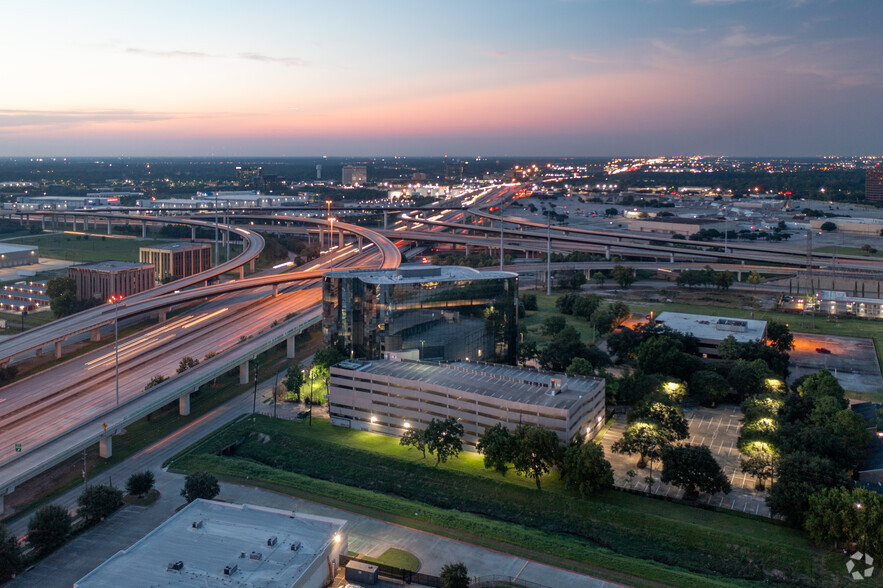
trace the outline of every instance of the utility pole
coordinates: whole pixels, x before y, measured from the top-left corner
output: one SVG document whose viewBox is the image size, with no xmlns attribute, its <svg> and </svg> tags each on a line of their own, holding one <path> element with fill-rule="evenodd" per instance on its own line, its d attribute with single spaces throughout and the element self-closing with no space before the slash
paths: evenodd
<svg viewBox="0 0 883 588">
<path fill-rule="evenodd" d="M 551 234 L 550 230 L 551 224 L 551 217 L 547 215 L 547 291 L 547 295 L 551 295 Z"/>
<path fill-rule="evenodd" d="M 82 473 L 84 482 L 84 487 L 86 486 L 87 480 L 87 472 L 86 459 L 87 455 L 86 450 L 85 448 L 83 451 L 83 469 Z"/>
<path fill-rule="evenodd" d="M 256 412 L 256 396 L 258 384 L 258 375 L 259 363 L 256 357 L 254 361 L 255 373 L 254 383 L 253 406 L 253 414 L 257 413 Z"/>
<path fill-rule="evenodd" d="M 504 267 L 504 232 L 503 209 L 503 203 L 501 203 L 500 210 L 500 271 L 503 271 Z"/>
<path fill-rule="evenodd" d="M 278 369 L 276 371 L 274 385 L 272 393 L 273 401 L 273 415 L 275 419 L 277 415 L 277 409 L 276 398 L 278 387 L 278 382 L 279 374 Z"/>
</svg>

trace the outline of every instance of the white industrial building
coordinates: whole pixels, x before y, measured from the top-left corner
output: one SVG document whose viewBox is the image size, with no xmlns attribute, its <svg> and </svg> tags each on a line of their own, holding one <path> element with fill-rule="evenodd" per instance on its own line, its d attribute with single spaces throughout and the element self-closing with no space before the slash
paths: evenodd
<svg viewBox="0 0 883 588">
<path fill-rule="evenodd" d="M 718 345 L 729 336 L 733 336 L 737 342 L 744 343 L 755 340 L 763 341 L 766 337 L 767 322 L 761 320 L 732 318 L 671 312 L 662 312 L 655 319 L 656 324 L 666 326 L 676 331 L 695 336 L 699 341 L 699 351 L 707 356 L 716 357 Z"/>
<path fill-rule="evenodd" d="M 340 555 L 348 552 L 347 521 L 252 505 L 240 505 L 198 499 L 171 517 L 128 549 L 120 551 L 74 584 L 75 588 L 105 588 L 125 586 L 234 586 L 266 588 L 318 588 L 328 585 L 336 572 Z"/>
</svg>

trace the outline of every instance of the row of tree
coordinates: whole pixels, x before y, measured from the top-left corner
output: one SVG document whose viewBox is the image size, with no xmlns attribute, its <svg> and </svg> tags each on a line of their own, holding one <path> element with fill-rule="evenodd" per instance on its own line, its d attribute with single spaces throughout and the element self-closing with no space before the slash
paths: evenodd
<svg viewBox="0 0 883 588">
<path fill-rule="evenodd" d="M 696 270 L 692 269 L 681 271 L 677 278 L 676 282 L 678 286 L 692 287 L 697 286 L 710 287 L 712 286 L 719 289 L 726 290 L 735 282 L 736 276 L 728 270 L 721 271 L 717 271 L 707 265 L 704 269 Z"/>
</svg>

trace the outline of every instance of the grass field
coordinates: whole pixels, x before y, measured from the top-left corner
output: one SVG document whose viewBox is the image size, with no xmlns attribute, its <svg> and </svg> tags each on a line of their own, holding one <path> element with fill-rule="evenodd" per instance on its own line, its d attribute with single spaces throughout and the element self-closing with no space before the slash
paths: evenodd
<svg viewBox="0 0 883 588">
<path fill-rule="evenodd" d="M 549 296 L 537 293 L 538 311 L 528 311 L 521 322 L 527 329 L 528 337 L 537 341 L 541 348 L 552 339 L 542 332 L 542 326 L 546 317 L 556 314 L 560 314 L 554 303 L 560 295 L 556 294 Z M 568 325 L 572 326 L 579 332 L 584 343 L 590 343 L 599 339 L 597 333 L 587 321 L 571 315 L 564 315 Z"/>
<path fill-rule="evenodd" d="M 409 552 L 395 548 L 389 548 L 376 558 L 362 556 L 358 559 L 365 562 L 390 566 L 415 572 L 419 570 L 421 564 L 419 559 Z"/>
<path fill-rule="evenodd" d="M 134 262 L 139 261 L 139 248 L 170 242 L 170 240 L 143 240 L 131 238 L 111 237 L 100 235 L 76 235 L 64 233 L 53 233 L 40 236 L 26 237 L 14 239 L 10 243 L 39 246 L 40 257 L 44 257 L 83 262 L 91 262 L 107 260 L 114 260 Z"/>
<path fill-rule="evenodd" d="M 839 255 L 848 255 L 874 257 L 883 257 L 883 252 L 878 250 L 876 253 L 869 254 L 858 247 L 828 246 L 817 248 L 812 249 L 814 252 L 823 253 L 835 253 Z M 868 243 L 875 246 L 879 238 L 878 236 L 869 236 Z"/>
<path fill-rule="evenodd" d="M 315 420 L 313 426 L 261 418 L 249 419 L 217 433 L 195 451 L 175 457 L 171 467 L 177 470 L 209 469 L 223 475 L 261 481 L 299 491 L 325 493 L 316 484 L 333 484 L 337 498 L 378 509 L 389 500 L 389 514 L 411 517 L 413 511 L 421 521 L 427 508 L 441 509 L 448 529 L 471 532 L 480 527 L 482 536 L 558 556 L 565 552 L 577 562 L 614 571 L 645 570 L 634 575 L 678 585 L 700 585 L 714 577 L 730 582 L 758 582 L 780 573 L 791 581 L 827 586 L 836 581 L 834 571 L 841 563 L 834 554 L 813 548 L 800 532 L 765 520 L 660 501 L 627 493 L 609 492 L 591 499 L 581 499 L 568 492 L 554 474 L 543 480 L 543 491 L 537 491 L 532 481 L 510 473 L 504 477 L 483 468 L 481 456 L 466 451 L 457 459 L 435 468 L 434 461 L 399 446 L 396 438 L 329 426 L 328 422 Z M 217 457 L 214 452 L 236 439 L 244 439 L 232 457 Z M 663 580 L 662 569 L 672 572 L 672 565 L 687 569 L 687 576 Z M 250 433 L 259 431 L 271 436 L 272 443 L 258 443 Z M 481 522 L 453 517 L 456 512 L 478 515 Z M 520 544 L 515 529 L 528 531 L 531 537 Z"/>
</svg>

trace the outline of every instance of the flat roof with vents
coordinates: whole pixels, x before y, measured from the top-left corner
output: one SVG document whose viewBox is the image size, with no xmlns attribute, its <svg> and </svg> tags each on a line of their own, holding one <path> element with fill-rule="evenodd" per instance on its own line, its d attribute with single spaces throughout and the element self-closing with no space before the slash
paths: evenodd
<svg viewBox="0 0 883 588">
<path fill-rule="evenodd" d="M 239 586 L 262 587 L 321 586 L 322 581 L 312 581 L 323 574 L 316 572 L 327 567 L 326 558 L 330 556 L 336 561 L 338 553 L 347 551 L 346 521 L 251 505 L 241 505 L 202 500 L 195 500 L 129 548 L 119 552 L 74 584 L 75 587 L 113 587 L 137 585 L 142 586 Z"/>
<path fill-rule="evenodd" d="M 719 342 L 731 335 L 739 342 L 745 342 L 765 338 L 767 322 L 762 320 L 746 319 L 690 314 L 675 312 L 662 312 L 656 317 L 655 322 L 680 332 L 695 335 L 700 341 L 713 342 Z"/>
</svg>

